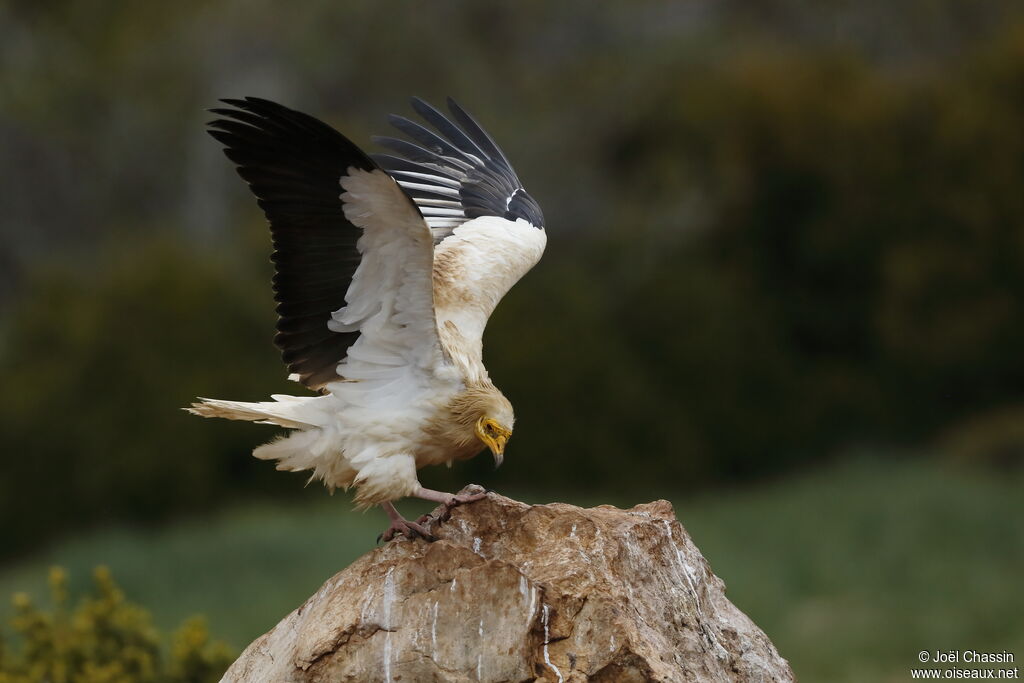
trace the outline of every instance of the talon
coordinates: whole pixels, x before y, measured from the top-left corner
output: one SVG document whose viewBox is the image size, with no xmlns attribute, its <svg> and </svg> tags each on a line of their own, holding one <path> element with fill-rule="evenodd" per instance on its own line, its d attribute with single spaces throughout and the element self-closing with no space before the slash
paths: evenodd
<svg viewBox="0 0 1024 683">
<path fill-rule="evenodd" d="M 414 496 L 440 504 L 441 509 L 436 518 L 437 523 L 444 523 L 450 518 L 452 509 L 460 505 L 471 503 L 486 498 L 487 494 L 486 492 L 459 495 L 446 493 L 419 487 L 413 494 Z"/>
<path fill-rule="evenodd" d="M 482 493 L 455 495 L 452 497 L 452 501 L 446 504 L 446 507 L 453 508 L 457 506 L 474 502 L 487 498 L 487 492 L 480 492 Z"/>
<path fill-rule="evenodd" d="M 378 538 L 378 543 L 382 537 L 385 542 L 391 541 L 396 535 L 400 534 L 411 540 L 417 538 L 422 538 L 431 542 L 437 539 L 418 521 L 414 522 L 404 519 L 397 511 L 391 503 L 385 503 L 381 505 L 385 510 L 391 522 L 389 526 Z"/>
<path fill-rule="evenodd" d="M 446 501 L 442 502 L 442 510 L 438 517 L 438 521 L 445 522 L 449 520 L 453 509 L 459 506 L 471 503 L 486 498 L 486 492 L 482 493 L 457 495 L 451 495 Z"/>
<path fill-rule="evenodd" d="M 405 520 L 395 520 L 389 527 L 378 539 L 382 538 L 385 542 L 389 542 L 400 534 L 411 540 L 418 538 L 422 538 L 428 541 L 433 541 L 437 539 L 425 528 L 418 523 Z"/>
</svg>

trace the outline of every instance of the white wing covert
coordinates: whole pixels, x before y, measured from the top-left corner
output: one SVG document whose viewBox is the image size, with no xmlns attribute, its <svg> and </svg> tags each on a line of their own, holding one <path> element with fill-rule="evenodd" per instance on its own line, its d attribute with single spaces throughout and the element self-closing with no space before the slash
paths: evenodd
<svg viewBox="0 0 1024 683">
<path fill-rule="evenodd" d="M 338 367 L 338 374 L 346 380 L 361 382 L 356 398 L 347 390 L 345 395 L 365 405 L 393 399 L 396 394 L 423 389 L 441 367 L 443 358 L 434 311 L 432 274 L 433 266 L 433 247 L 429 229 L 415 206 L 391 177 L 380 170 L 368 171 L 354 169 L 341 179 L 343 208 L 346 218 L 364 231 L 357 244 L 362 257 L 346 295 L 346 305 L 332 313 L 327 325 L 333 332 L 346 333 L 358 330 L 360 336 L 348 350 L 347 357 Z M 345 387 L 332 386 L 332 392 L 344 391 Z"/>
</svg>

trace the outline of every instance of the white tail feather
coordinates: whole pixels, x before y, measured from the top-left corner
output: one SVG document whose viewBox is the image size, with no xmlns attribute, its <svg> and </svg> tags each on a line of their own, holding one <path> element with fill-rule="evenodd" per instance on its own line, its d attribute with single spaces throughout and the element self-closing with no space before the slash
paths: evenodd
<svg viewBox="0 0 1024 683">
<path fill-rule="evenodd" d="M 284 427 L 296 429 L 308 429 L 317 425 L 298 419 L 295 413 L 295 402 L 286 402 L 278 401 L 251 403 L 214 399 L 200 398 L 200 402 L 194 403 L 185 410 L 193 414 L 204 417 L 216 417 L 235 420 L 244 420 L 278 425 Z"/>
<path fill-rule="evenodd" d="M 185 410 L 195 415 L 272 424 L 296 430 L 255 449 L 252 455 L 263 460 L 277 460 L 276 469 L 288 471 L 312 470 L 310 481 L 321 478 L 330 491 L 337 487 L 348 489 L 357 473 L 344 455 L 338 429 L 337 400 L 332 394 L 321 396 L 298 397 L 287 395 L 272 395 L 273 401 L 253 403 L 203 398 Z"/>
</svg>

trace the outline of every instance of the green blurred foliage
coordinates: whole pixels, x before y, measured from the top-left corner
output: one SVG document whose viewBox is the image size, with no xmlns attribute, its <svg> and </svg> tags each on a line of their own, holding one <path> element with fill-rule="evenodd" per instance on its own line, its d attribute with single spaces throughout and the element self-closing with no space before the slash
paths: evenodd
<svg viewBox="0 0 1024 683">
<path fill-rule="evenodd" d="M 968 13 L 954 1 L 905 3 L 890 23 L 875 3 L 730 2 L 681 4 L 664 0 L 411 6 L 406 3 L 309 3 L 300 14 L 268 3 L 213 2 L 166 6 L 68 1 L 0 6 L 7 80 L 0 84 L 0 128 L 11 140 L 0 160 L 6 190 L 0 266 L 0 409 L 0 514 L 8 533 L 0 554 L 18 553 L 58 532 L 109 519 L 154 520 L 248 496 L 300 492 L 302 477 L 280 475 L 247 454 L 274 433 L 268 427 L 201 421 L 177 410 L 199 395 L 248 400 L 301 389 L 288 381 L 273 349 L 268 236 L 242 184 L 202 130 L 202 110 L 221 96 L 266 95 L 323 117 L 361 142 L 405 94 L 457 95 L 504 145 L 548 218 L 549 252 L 498 308 L 484 341 L 490 373 L 516 406 L 518 421 L 505 466 L 494 474 L 485 461 L 422 473 L 426 484 L 451 489 L 473 479 L 497 488 L 663 491 L 741 481 L 786 472 L 855 443 L 920 444 L 965 421 L 986 428 L 986 416 L 1020 403 L 1024 376 L 1024 194 L 1018 191 L 1024 165 L 1024 26 L 1013 3 L 997 2 Z"/>
<path fill-rule="evenodd" d="M 4 382 L 0 387 L 0 430 L 8 444 L 0 466 L 0 518 L 18 521 L 5 525 L 4 553 L 13 553 L 53 531 L 116 518 L 150 521 L 175 512 L 194 512 L 242 491 L 260 491 L 267 469 L 247 468 L 243 454 L 252 446 L 253 434 L 233 424 L 218 431 L 181 411 L 201 392 L 226 389 L 233 394 L 251 396 L 285 384 L 277 370 L 277 356 L 265 341 L 273 322 L 270 297 L 257 295 L 253 277 L 209 258 L 162 242 L 145 245 L 132 242 L 112 249 L 95 271 L 64 265 L 39 272 L 10 318 L 0 360 Z"/>
<path fill-rule="evenodd" d="M 630 112 L 607 144 L 606 175 L 618 178 L 609 237 L 599 245 L 573 245 L 571 255 L 559 251 L 557 231 L 546 262 L 499 311 L 486 341 L 496 376 L 514 399 L 532 448 L 560 453 L 544 470 L 591 485 L 651 482 L 650 471 L 674 485 L 768 475 L 853 442 L 915 443 L 952 422 L 1019 399 L 1024 382 L 1024 324 L 1019 307 L 1024 298 L 1024 195 L 1014 189 L 1024 174 L 1024 101 L 1017 95 L 1024 90 L 1024 31 L 1017 28 L 949 73 L 914 79 L 886 76 L 850 56 L 758 51 L 702 72 L 689 69 L 661 74 L 663 86 Z M 524 319 L 539 338 L 522 344 Z"/>
<path fill-rule="evenodd" d="M 1004 475 L 1024 469 L 1024 405 L 1017 404 L 986 412 L 964 420 L 941 432 L 936 440 L 936 449 L 949 460 L 967 469 L 983 469 Z"/>
<path fill-rule="evenodd" d="M 1021 471 L 994 476 L 984 471 L 963 471 L 936 458 L 896 461 L 883 452 L 859 453 L 793 477 L 685 500 L 678 507 L 679 516 L 716 572 L 727 584 L 729 598 L 767 633 L 781 654 L 789 660 L 799 681 L 842 683 L 907 681 L 918 651 L 932 647 L 956 649 L 958 642 L 982 643 L 992 651 L 1020 652 L 1024 646 L 1024 593 L 1018 588 L 1024 567 L 1024 499 L 1019 495 L 1024 478 Z"/>
<path fill-rule="evenodd" d="M 217 681 L 233 659 L 233 654 L 222 642 L 211 642 L 203 618 L 194 616 L 173 634 L 168 657 L 162 650 L 160 636 L 152 626 L 150 616 L 144 609 L 127 601 L 107 570 L 101 567 L 94 571 L 95 590 L 72 608 L 66 572 L 56 567 L 50 573 L 52 612 L 39 609 L 25 593 L 14 595 L 15 614 L 11 621 L 15 637 L 12 651 L 0 650 L 0 683 L 33 683 L 41 680 L 56 683 L 199 683 Z"/>
</svg>

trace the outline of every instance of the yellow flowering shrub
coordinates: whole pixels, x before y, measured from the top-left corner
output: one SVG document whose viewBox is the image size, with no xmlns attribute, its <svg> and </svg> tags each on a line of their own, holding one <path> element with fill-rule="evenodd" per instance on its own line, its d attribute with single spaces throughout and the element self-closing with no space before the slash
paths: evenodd
<svg viewBox="0 0 1024 683">
<path fill-rule="evenodd" d="M 66 571 L 53 567 L 49 577 L 53 611 L 42 610 L 23 592 L 13 596 L 15 613 L 11 621 L 13 638 L 0 636 L 0 683 L 202 683 L 218 681 L 234 656 L 224 643 L 211 640 L 203 617 L 190 618 L 172 635 L 170 647 L 166 651 L 146 609 L 127 601 L 106 567 L 94 570 L 94 589 L 75 605 L 71 602 Z"/>
</svg>

